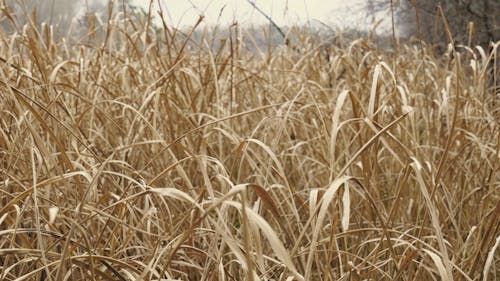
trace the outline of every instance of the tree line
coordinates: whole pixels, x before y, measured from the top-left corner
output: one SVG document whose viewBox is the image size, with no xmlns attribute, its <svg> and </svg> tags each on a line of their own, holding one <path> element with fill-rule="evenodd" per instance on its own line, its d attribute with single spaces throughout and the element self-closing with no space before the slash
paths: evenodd
<svg viewBox="0 0 500 281">
<path fill-rule="evenodd" d="M 486 49 L 488 48 L 490 42 L 494 42 L 500 40 L 500 1 L 496 0 L 445 0 L 441 1 L 431 0 L 368 0 L 369 12 L 374 12 L 392 7 L 400 33 L 406 37 L 413 37 L 421 39 L 430 44 L 434 44 L 441 48 L 446 48 L 451 39 L 456 44 L 471 46 L 479 45 Z"/>
<path fill-rule="evenodd" d="M 398 29 L 402 36 L 419 38 L 430 44 L 434 44 L 441 48 L 446 48 L 451 36 L 455 44 L 471 45 L 480 45 L 487 49 L 489 42 L 500 40 L 500 0 L 445 0 L 441 1 L 431 0 L 366 0 L 366 6 L 369 13 L 375 13 L 381 10 L 393 9 Z M 64 28 L 69 28 L 76 18 L 80 18 L 85 22 L 85 17 L 97 13 L 105 14 L 108 6 L 108 0 L 26 0 L 22 1 L 16 0 L 3 0 L 3 9 L 7 9 L 11 14 L 17 16 L 13 19 L 1 18 L 2 27 L 12 26 L 14 20 L 18 28 L 25 24 L 28 17 L 35 19 L 39 25 L 43 22 L 54 26 L 62 33 Z M 131 0 L 114 0 L 119 9 L 126 7 L 140 11 L 138 7 L 134 6 Z"/>
</svg>

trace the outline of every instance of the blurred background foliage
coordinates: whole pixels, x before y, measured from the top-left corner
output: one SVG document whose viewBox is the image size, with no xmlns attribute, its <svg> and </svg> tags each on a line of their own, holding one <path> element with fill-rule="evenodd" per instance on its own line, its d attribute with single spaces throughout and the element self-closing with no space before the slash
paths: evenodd
<svg viewBox="0 0 500 281">
<path fill-rule="evenodd" d="M 447 24 L 455 44 L 462 44 L 470 46 L 479 45 L 487 49 L 490 41 L 497 41 L 500 37 L 500 18 L 497 13 L 500 9 L 500 0 L 447 0 L 443 1 L 427 0 L 366 0 L 365 5 L 361 5 L 351 12 L 358 13 L 366 13 L 367 17 L 374 16 L 373 27 L 375 31 L 377 23 L 374 17 L 384 11 L 391 11 L 395 22 L 396 34 L 397 38 L 416 38 L 435 45 L 438 51 L 444 51 L 449 42 L 449 35 L 445 32 Z M 6 18 L 4 13 L 2 13 L 1 21 L 4 32 L 21 32 L 22 27 L 32 19 L 32 23 L 40 28 L 43 23 L 53 26 L 56 36 L 65 36 L 69 34 L 81 36 L 83 32 L 87 32 L 89 25 L 97 29 L 105 24 L 110 16 L 109 8 L 112 4 L 114 13 L 131 13 L 138 20 L 147 18 L 148 11 L 131 0 L 118 0 L 112 1 L 96 0 L 2 0 L 2 9 L 8 9 L 13 18 Z M 267 35 L 275 45 L 284 42 L 278 33 L 269 28 Z M 358 35 L 369 33 L 356 27 L 346 32 Z M 267 44 L 269 38 L 258 38 L 260 32 L 256 32 L 257 41 Z M 323 24 L 313 28 L 333 30 L 333 27 Z M 263 30 L 262 28 L 251 27 L 257 30 Z M 381 36 L 392 36 L 389 34 L 381 34 Z M 153 10 L 153 17 L 158 16 Z M 153 30 L 155 25 L 150 25 Z"/>
</svg>

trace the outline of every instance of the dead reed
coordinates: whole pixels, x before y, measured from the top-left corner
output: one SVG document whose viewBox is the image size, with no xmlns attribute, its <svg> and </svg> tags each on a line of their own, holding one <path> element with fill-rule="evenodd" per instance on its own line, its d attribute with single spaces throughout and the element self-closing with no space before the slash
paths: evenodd
<svg viewBox="0 0 500 281">
<path fill-rule="evenodd" d="M 498 41 L 491 50 L 459 48 L 442 57 L 435 57 L 428 48 L 402 44 L 396 53 L 379 50 L 364 39 L 328 46 L 313 34 L 299 35 L 298 48 L 278 48 L 268 51 L 246 45 L 241 37 L 250 36 L 235 26 L 220 47 L 213 49 L 206 34 L 197 39 L 165 26 L 155 34 L 149 25 L 116 16 L 101 30 L 92 30 L 78 42 L 55 39 L 50 28 L 35 28 L 31 23 L 14 35 L 0 35 L 0 280 L 437 280 L 494 280 L 500 277 L 499 245 L 500 241 L 500 113 L 498 95 L 491 86 L 488 65 L 497 58 Z"/>
</svg>

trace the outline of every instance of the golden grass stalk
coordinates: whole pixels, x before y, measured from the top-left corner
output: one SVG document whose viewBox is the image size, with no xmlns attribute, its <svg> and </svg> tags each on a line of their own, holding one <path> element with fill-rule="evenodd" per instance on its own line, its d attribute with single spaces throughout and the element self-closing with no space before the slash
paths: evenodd
<svg viewBox="0 0 500 281">
<path fill-rule="evenodd" d="M 500 214 L 500 112 L 496 84 L 498 41 L 488 50 L 478 47 L 458 46 L 438 58 L 429 46 L 400 45 L 396 54 L 375 47 L 368 39 L 332 42 L 311 30 L 294 28 L 288 33 L 295 38 L 296 48 L 277 47 L 265 55 L 259 49 L 258 36 L 247 39 L 237 26 L 217 45 L 216 34 L 196 33 L 200 20 L 186 33 L 166 25 L 155 27 L 148 17 L 144 23 L 131 16 L 125 17 L 110 7 L 108 25 L 92 24 L 92 29 L 78 38 L 57 38 L 46 24 L 39 29 L 33 21 L 14 34 L 0 33 L 0 224 L 0 280 L 8 280 L 458 280 L 491 280 L 500 275 L 498 258 Z"/>
</svg>

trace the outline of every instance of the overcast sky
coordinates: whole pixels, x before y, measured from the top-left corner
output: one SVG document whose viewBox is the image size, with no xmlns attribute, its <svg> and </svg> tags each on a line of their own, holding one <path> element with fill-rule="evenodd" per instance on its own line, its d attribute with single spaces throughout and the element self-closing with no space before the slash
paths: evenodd
<svg viewBox="0 0 500 281">
<path fill-rule="evenodd" d="M 331 26 L 341 28 L 347 27 L 370 28 L 373 24 L 373 19 L 366 16 L 366 11 L 363 5 L 366 1 L 360 0 L 250 0 L 267 14 L 270 15 L 277 24 L 282 25 L 302 24 L 310 22 L 314 23 L 320 21 Z M 224 25 L 233 23 L 235 20 L 241 25 L 260 24 L 268 21 L 249 4 L 247 0 L 161 0 L 163 8 L 170 18 L 170 23 L 179 27 L 195 24 L 200 14 L 205 16 L 205 23 L 212 24 L 218 23 Z M 151 0 L 133 0 L 137 5 L 148 6 Z M 384 18 L 384 15 L 380 15 L 376 20 Z M 156 5 L 157 0 L 154 0 L 155 8 L 159 8 Z"/>
</svg>

